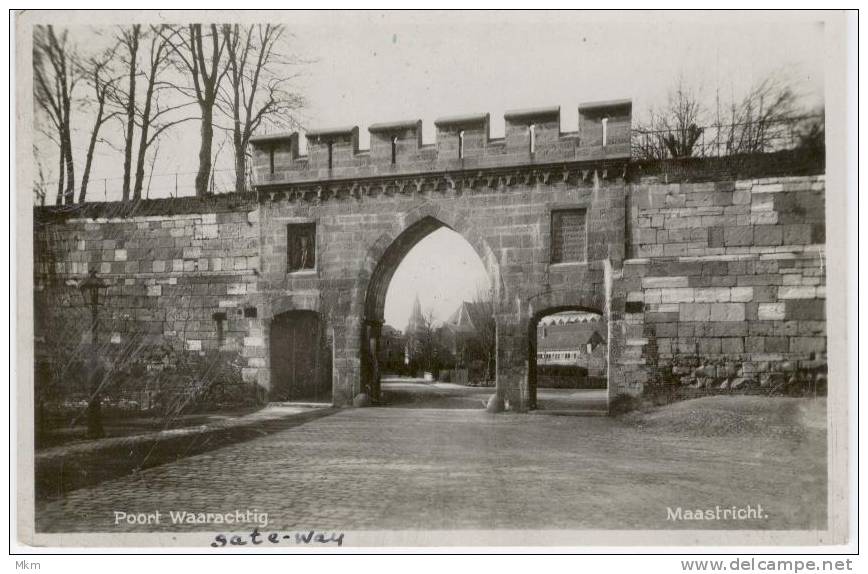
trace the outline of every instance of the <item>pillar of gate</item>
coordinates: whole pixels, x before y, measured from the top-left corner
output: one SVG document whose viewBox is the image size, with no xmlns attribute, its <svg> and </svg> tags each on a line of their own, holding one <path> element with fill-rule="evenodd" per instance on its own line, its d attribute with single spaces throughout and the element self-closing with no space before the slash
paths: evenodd
<svg viewBox="0 0 868 574">
<path fill-rule="evenodd" d="M 528 386 L 528 368 L 527 359 L 528 355 L 527 320 L 518 320 L 514 314 L 499 314 L 497 318 L 497 394 L 505 403 L 506 408 L 511 411 L 524 412 L 531 408 L 530 394 Z"/>
</svg>

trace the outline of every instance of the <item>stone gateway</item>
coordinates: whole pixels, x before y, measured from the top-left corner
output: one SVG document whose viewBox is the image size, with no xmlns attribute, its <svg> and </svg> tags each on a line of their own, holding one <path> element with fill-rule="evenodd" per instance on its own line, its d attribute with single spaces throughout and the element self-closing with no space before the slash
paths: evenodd
<svg viewBox="0 0 868 574">
<path fill-rule="evenodd" d="M 435 144 L 422 144 L 421 120 L 372 125 L 370 150 L 359 150 L 357 127 L 307 131 L 307 155 L 300 155 L 298 133 L 257 136 L 252 140 L 255 191 L 204 198 L 177 198 L 35 209 L 36 299 L 51 308 L 50 320 L 84 314 L 74 297 L 77 284 L 93 268 L 109 283 L 102 339 L 123 341 L 133 326 L 153 344 L 169 342 L 187 353 L 236 353 L 245 379 L 272 400 L 307 400 L 349 406 L 359 394 L 379 397 L 378 356 L 386 293 L 395 270 L 412 247 L 431 232 L 445 226 L 462 235 L 481 258 L 493 287 L 497 335 L 496 392 L 508 409 L 522 411 L 535 406 L 535 330 L 540 318 L 555 311 L 576 310 L 602 314 L 607 324 L 609 401 L 621 394 L 638 394 L 657 370 L 687 355 L 756 379 L 788 362 L 825 360 L 825 184 L 823 158 L 794 149 L 753 156 L 639 162 L 631 159 L 631 101 L 621 100 L 580 105 L 578 131 L 562 131 L 559 107 L 507 112 L 504 138 L 490 138 L 487 113 L 437 119 Z"/>
</svg>

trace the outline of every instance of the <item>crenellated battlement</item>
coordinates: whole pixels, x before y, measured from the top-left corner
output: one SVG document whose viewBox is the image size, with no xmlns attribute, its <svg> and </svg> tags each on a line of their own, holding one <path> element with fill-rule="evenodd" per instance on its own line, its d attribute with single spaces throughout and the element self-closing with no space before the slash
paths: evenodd
<svg viewBox="0 0 868 574">
<path fill-rule="evenodd" d="M 358 126 L 310 130 L 306 131 L 307 155 L 301 155 L 298 132 L 251 137 L 255 183 L 259 188 L 299 182 L 473 169 L 566 162 L 626 159 L 630 158 L 631 99 L 581 104 L 578 109 L 579 119 L 577 131 L 561 131 L 560 106 L 507 111 L 504 115 L 505 129 L 503 138 L 490 138 L 490 115 L 481 113 L 438 118 L 435 122 L 436 140 L 434 144 L 422 144 L 422 120 L 408 120 L 374 124 L 369 127 L 371 149 L 359 150 Z"/>
</svg>

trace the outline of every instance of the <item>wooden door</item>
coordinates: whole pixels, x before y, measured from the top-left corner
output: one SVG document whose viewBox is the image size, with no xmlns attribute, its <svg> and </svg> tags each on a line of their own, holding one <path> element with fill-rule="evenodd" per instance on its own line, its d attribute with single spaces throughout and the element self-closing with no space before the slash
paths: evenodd
<svg viewBox="0 0 868 574">
<path fill-rule="evenodd" d="M 318 314 L 310 311 L 291 311 L 274 317 L 271 327 L 271 401 L 296 401 L 329 402 L 331 398 L 331 377 L 330 358 L 324 339 Z"/>
</svg>

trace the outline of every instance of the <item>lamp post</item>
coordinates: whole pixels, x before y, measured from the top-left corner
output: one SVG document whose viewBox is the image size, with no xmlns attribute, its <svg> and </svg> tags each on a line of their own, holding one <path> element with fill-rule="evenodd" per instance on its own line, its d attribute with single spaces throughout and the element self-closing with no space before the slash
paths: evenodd
<svg viewBox="0 0 868 574">
<path fill-rule="evenodd" d="M 108 284 L 98 277 L 95 269 L 91 269 L 87 278 L 82 281 L 79 287 L 86 305 L 90 305 L 91 315 L 90 333 L 91 337 L 87 371 L 90 395 L 88 399 L 87 413 L 87 434 L 89 438 L 100 438 L 104 436 L 101 413 L 101 388 L 102 370 L 99 363 L 98 332 L 99 310 L 100 295 L 106 292 Z"/>
</svg>

